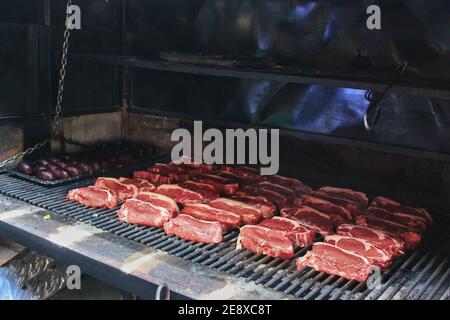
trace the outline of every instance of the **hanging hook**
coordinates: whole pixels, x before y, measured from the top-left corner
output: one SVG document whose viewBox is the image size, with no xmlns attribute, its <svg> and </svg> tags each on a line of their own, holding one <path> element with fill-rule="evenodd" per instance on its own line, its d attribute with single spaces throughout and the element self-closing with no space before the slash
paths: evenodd
<svg viewBox="0 0 450 320">
<path fill-rule="evenodd" d="M 372 90 L 368 90 L 365 95 L 366 100 L 370 102 L 364 116 L 364 126 L 367 131 L 372 131 L 375 127 L 379 119 L 381 112 L 381 104 L 380 104 L 382 100 L 386 94 L 393 86 L 403 74 L 407 68 L 409 62 L 405 61 L 398 69 L 394 77 L 389 84 L 384 90 L 383 92 L 379 93 Z"/>
</svg>

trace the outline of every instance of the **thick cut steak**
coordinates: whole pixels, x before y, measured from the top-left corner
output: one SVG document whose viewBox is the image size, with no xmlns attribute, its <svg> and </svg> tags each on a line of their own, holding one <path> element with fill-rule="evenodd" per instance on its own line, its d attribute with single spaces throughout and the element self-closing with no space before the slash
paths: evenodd
<svg viewBox="0 0 450 320">
<path fill-rule="evenodd" d="M 286 217 L 291 218 L 298 221 L 303 225 L 307 227 L 315 232 L 320 234 L 323 236 L 329 235 L 334 233 L 334 224 L 329 216 L 314 209 L 306 206 L 302 206 L 300 207 L 286 207 L 282 209 L 280 213 L 282 217 Z"/>
<path fill-rule="evenodd" d="M 164 195 L 156 193 L 150 192 L 140 192 L 136 195 L 135 199 L 150 203 L 156 206 L 162 207 L 169 211 L 172 215 L 175 215 L 179 213 L 179 209 L 175 201 L 172 199 Z"/>
<path fill-rule="evenodd" d="M 285 235 L 296 245 L 300 247 L 307 247 L 313 242 L 315 237 L 315 233 L 309 229 L 302 225 L 297 221 L 288 218 L 280 217 L 274 217 L 271 219 L 266 219 L 262 221 L 259 225 L 270 229 L 285 232 Z"/>
<path fill-rule="evenodd" d="M 248 249 L 258 254 L 264 254 L 275 258 L 288 259 L 294 256 L 293 242 L 286 236 L 285 231 L 274 230 L 257 225 L 248 225 L 241 228 L 237 243 L 237 249 Z"/>
<path fill-rule="evenodd" d="M 296 195 L 310 194 L 313 190 L 308 186 L 304 184 L 299 180 L 292 178 L 281 176 L 276 175 L 274 176 L 270 176 L 266 178 L 270 181 L 292 189 L 298 194 Z"/>
<path fill-rule="evenodd" d="M 91 207 L 109 208 L 110 209 L 114 208 L 118 205 L 118 201 L 116 196 L 110 191 L 106 189 L 102 189 L 90 186 L 86 187 L 70 190 L 67 195 L 67 199 L 71 201 L 76 201 L 86 206 Z"/>
<path fill-rule="evenodd" d="M 270 201 L 266 198 L 262 196 L 247 196 L 243 195 L 241 196 L 235 195 L 237 196 L 232 196 L 232 199 L 245 203 L 258 209 L 261 211 L 262 215 L 264 219 L 270 218 L 274 216 L 276 212 L 276 206 Z"/>
<path fill-rule="evenodd" d="M 352 252 L 360 255 L 368 259 L 370 263 L 379 267 L 383 270 L 390 266 L 392 259 L 392 255 L 381 249 L 371 242 L 365 239 L 338 235 L 330 235 L 325 238 L 324 242 L 334 245 L 338 247 Z"/>
<path fill-rule="evenodd" d="M 404 254 L 404 241 L 395 235 L 391 233 L 367 227 L 350 224 L 346 224 L 338 226 L 337 230 L 337 234 L 340 235 L 353 237 L 365 239 L 369 241 L 377 246 L 381 249 L 394 256 L 398 256 Z"/>
<path fill-rule="evenodd" d="M 157 185 L 177 183 L 176 182 L 177 179 L 175 179 L 172 177 L 165 176 L 155 172 L 145 171 L 134 171 L 133 174 L 133 178 L 137 178 L 144 179 L 149 181 L 153 184 L 159 186 Z"/>
<path fill-rule="evenodd" d="M 134 179 L 121 177 L 120 179 L 119 177 L 119 182 L 126 185 L 133 185 L 137 187 L 140 193 L 141 191 L 148 192 L 152 192 L 156 190 L 156 187 L 148 181 L 144 179 L 136 178 Z"/>
<path fill-rule="evenodd" d="M 194 202 L 204 202 L 204 199 L 202 195 L 198 193 L 181 187 L 177 185 L 171 185 L 163 184 L 165 185 L 160 185 L 157 189 L 156 193 L 162 194 L 168 197 L 173 199 L 176 203 L 183 204 Z"/>
<path fill-rule="evenodd" d="M 291 188 L 269 181 L 263 181 L 259 182 L 256 182 L 255 185 L 259 187 L 274 191 L 282 195 L 288 199 L 288 201 L 293 201 L 294 197 L 295 199 L 296 193 Z"/>
<path fill-rule="evenodd" d="M 171 181 L 181 182 L 187 180 L 189 177 L 187 173 L 180 167 L 176 166 L 172 166 L 168 164 L 156 163 L 147 169 L 147 171 L 153 172 L 159 174 L 163 176 L 169 177 L 173 180 Z"/>
<path fill-rule="evenodd" d="M 188 215 L 192 216 L 198 219 L 209 221 L 216 221 L 220 223 L 224 232 L 233 229 L 235 229 L 239 227 L 241 223 L 241 217 L 237 214 L 228 211 L 217 209 L 205 204 L 193 203 L 186 203 L 183 208 L 181 212 Z"/>
<path fill-rule="evenodd" d="M 402 213 L 420 217 L 427 219 L 428 223 L 432 223 L 433 221 L 432 217 L 429 212 L 425 209 L 421 208 L 415 208 L 407 206 L 404 206 L 397 202 L 391 199 L 384 197 L 379 196 L 372 201 L 371 206 L 378 207 L 382 208 L 391 212 Z"/>
<path fill-rule="evenodd" d="M 206 204 L 213 200 L 219 198 L 219 193 L 217 193 L 215 189 L 212 185 L 194 181 L 188 180 L 180 184 L 181 187 L 194 191 L 202 195 Z"/>
<path fill-rule="evenodd" d="M 349 222 L 353 221 L 352 215 L 350 211 L 344 207 L 336 205 L 329 201 L 319 198 L 312 196 L 303 196 L 303 197 L 295 199 L 294 204 L 296 206 L 305 205 L 313 208 L 323 213 L 329 214 L 336 215 L 340 216 L 344 221 Z"/>
<path fill-rule="evenodd" d="M 428 221 L 424 218 L 419 216 L 415 216 L 403 213 L 391 212 L 382 208 L 378 207 L 369 207 L 364 214 L 376 217 L 393 221 L 408 227 L 416 228 L 424 232 L 427 228 Z"/>
<path fill-rule="evenodd" d="M 360 208 L 366 208 L 368 205 L 368 198 L 366 194 L 362 192 L 358 192 L 350 189 L 326 186 L 321 188 L 318 190 L 333 197 L 351 200 L 352 201 L 358 204 Z"/>
<path fill-rule="evenodd" d="M 228 174 L 234 176 L 237 180 L 246 181 L 244 180 L 259 181 L 263 179 L 263 178 L 259 173 L 257 170 L 251 168 L 243 167 L 233 167 L 224 165 L 220 167 L 220 171 Z"/>
<path fill-rule="evenodd" d="M 239 188 L 239 184 L 231 180 L 212 173 L 202 173 L 200 174 L 194 174 L 190 176 L 192 180 L 212 185 L 217 190 L 215 191 L 221 194 L 232 195 L 237 192 Z"/>
<path fill-rule="evenodd" d="M 256 208 L 239 201 L 223 198 L 219 198 L 214 200 L 209 203 L 210 206 L 215 208 L 227 211 L 232 212 L 239 215 L 241 219 L 244 224 L 256 224 L 262 220 L 262 214 L 260 210 Z"/>
<path fill-rule="evenodd" d="M 151 203 L 142 201 L 137 199 L 127 199 L 118 212 L 118 216 L 119 220 L 123 221 L 130 224 L 136 224 L 149 226 L 154 227 L 162 227 L 164 223 L 170 220 L 173 216 L 168 210 L 162 207 L 157 206 Z"/>
<path fill-rule="evenodd" d="M 346 199 L 334 197 L 326 193 L 319 191 L 313 191 L 310 195 L 330 202 L 338 206 L 340 206 L 346 208 L 352 215 L 352 217 L 354 217 L 360 214 L 361 214 L 361 210 L 362 210 L 356 202 Z"/>
<path fill-rule="evenodd" d="M 315 243 L 312 250 L 307 252 L 305 256 L 301 257 L 295 262 L 298 269 L 302 269 L 306 267 L 310 267 L 317 271 L 339 276 L 349 280 L 355 280 L 361 282 L 365 281 L 370 274 L 373 267 L 374 267 L 367 258 L 352 252 L 330 244 L 321 242 L 319 243 Z"/>
<path fill-rule="evenodd" d="M 389 232 L 398 236 L 403 240 L 404 240 L 408 248 L 415 248 L 421 242 L 422 238 L 422 234 L 419 229 L 410 228 L 395 222 L 389 220 L 383 219 L 377 217 L 366 215 L 361 215 L 356 218 L 356 224 L 359 225 L 379 229 Z"/>
<path fill-rule="evenodd" d="M 206 243 L 220 243 L 222 240 L 222 231 L 220 223 L 216 222 L 206 221 L 198 219 L 188 215 L 181 214 L 175 218 L 164 224 L 164 230 L 167 235 L 175 235 L 183 239 L 191 241 Z"/>
<path fill-rule="evenodd" d="M 96 180 L 94 186 L 103 189 L 107 189 L 115 195 L 119 202 L 123 202 L 127 199 L 132 198 L 138 193 L 138 188 L 131 184 L 126 184 L 120 183 L 118 179 L 101 177 Z"/>
<path fill-rule="evenodd" d="M 264 188 L 257 187 L 253 186 L 245 186 L 240 188 L 237 194 L 240 195 L 261 196 L 262 196 L 268 199 L 274 203 L 280 209 L 287 205 L 288 201 L 288 199 L 284 196 L 275 191 Z"/>
</svg>

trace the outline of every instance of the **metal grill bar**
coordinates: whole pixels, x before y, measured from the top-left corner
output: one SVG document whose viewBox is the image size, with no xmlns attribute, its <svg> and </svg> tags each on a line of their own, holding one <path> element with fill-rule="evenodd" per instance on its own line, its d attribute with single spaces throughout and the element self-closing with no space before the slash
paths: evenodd
<svg viewBox="0 0 450 320">
<path fill-rule="evenodd" d="M 430 229 L 424 242 L 418 249 L 395 261 L 389 270 L 383 273 L 383 282 L 380 288 L 368 289 L 365 283 L 360 283 L 309 269 L 296 270 L 295 259 L 304 255 L 309 248 L 297 249 L 293 259 L 283 260 L 261 255 L 257 255 L 248 250 L 235 250 L 238 232 L 234 231 L 225 234 L 223 242 L 216 245 L 199 243 L 183 240 L 173 236 L 167 236 L 161 229 L 127 224 L 117 220 L 117 209 L 93 209 L 65 200 L 68 190 L 93 183 L 93 179 L 51 188 L 38 185 L 3 174 L 0 178 L 0 193 L 43 208 L 52 212 L 73 218 L 119 236 L 169 253 L 187 260 L 207 266 L 218 271 L 228 273 L 302 299 L 418 299 L 449 299 L 450 273 L 448 252 L 450 216 L 437 216 L 435 225 Z"/>
</svg>

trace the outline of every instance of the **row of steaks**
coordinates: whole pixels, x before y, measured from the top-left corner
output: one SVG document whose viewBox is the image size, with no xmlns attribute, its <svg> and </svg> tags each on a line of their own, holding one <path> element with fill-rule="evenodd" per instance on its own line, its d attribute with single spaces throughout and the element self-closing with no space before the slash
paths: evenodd
<svg viewBox="0 0 450 320">
<path fill-rule="evenodd" d="M 99 178 L 93 186 L 71 190 L 68 194 L 68 199 L 88 206 L 112 208 L 122 204 L 118 214 L 119 219 L 127 223 L 163 228 L 168 235 L 175 235 L 187 240 L 208 243 L 220 243 L 224 232 L 240 228 L 237 249 L 248 249 L 256 253 L 283 259 L 293 258 L 296 247 L 307 247 L 319 238 L 322 242 L 316 242 L 308 253 L 297 260 L 297 268 L 311 267 L 318 271 L 329 273 L 360 281 L 366 280 L 374 266 L 383 270 L 389 266 L 394 258 L 404 253 L 406 249 L 414 249 L 420 242 L 432 219 L 426 210 L 404 206 L 386 197 L 377 197 L 370 204 L 366 194 L 343 188 L 323 187 L 315 191 L 298 180 L 280 176 L 260 176 L 257 170 L 245 167 L 215 166 L 181 161 L 177 163 L 155 164 L 146 170 L 134 172 L 133 178 Z"/>
</svg>

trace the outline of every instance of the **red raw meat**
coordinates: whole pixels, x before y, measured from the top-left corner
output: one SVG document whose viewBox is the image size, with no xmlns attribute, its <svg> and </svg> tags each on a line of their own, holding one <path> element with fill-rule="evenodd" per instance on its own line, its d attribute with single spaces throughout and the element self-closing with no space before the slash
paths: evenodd
<svg viewBox="0 0 450 320">
<path fill-rule="evenodd" d="M 177 182 L 181 182 L 189 179 L 189 175 L 180 167 L 167 164 L 157 163 L 147 169 L 147 171 L 153 172 L 161 175 L 164 176 L 171 178 L 172 181 Z M 167 182 L 163 182 L 161 183 L 165 183 Z"/>
<path fill-rule="evenodd" d="M 198 169 L 200 169 L 204 171 L 209 171 L 214 170 L 218 167 L 215 165 L 206 164 L 198 162 L 197 162 L 192 159 L 188 157 L 183 157 L 170 163 L 170 165 L 176 166 L 180 167 L 185 170 Z"/>
<path fill-rule="evenodd" d="M 293 189 L 298 195 L 309 194 L 312 192 L 312 189 L 308 186 L 304 184 L 299 180 L 287 177 L 275 175 L 276 176 L 268 176 L 267 179 L 272 182 L 276 183 L 289 188 Z"/>
<path fill-rule="evenodd" d="M 263 179 L 263 177 L 258 173 L 260 172 L 256 170 L 251 168 L 245 167 L 234 167 L 223 165 L 220 169 L 221 172 L 229 174 L 235 177 L 239 180 L 245 180 L 258 181 Z"/>
<path fill-rule="evenodd" d="M 394 234 L 388 232 L 367 227 L 350 224 L 345 224 L 337 227 L 337 234 L 340 235 L 358 238 L 365 239 L 369 241 L 392 256 L 398 256 L 404 254 L 404 242 Z"/>
<path fill-rule="evenodd" d="M 138 193 L 138 188 L 131 184 L 126 184 L 120 183 L 118 179 L 101 177 L 96 180 L 94 186 L 103 189 L 107 189 L 111 191 L 116 197 L 119 202 L 123 202 L 127 199 L 132 198 Z"/>
<path fill-rule="evenodd" d="M 310 195 L 330 202 L 338 206 L 340 206 L 348 210 L 352 215 L 352 217 L 354 217 L 360 214 L 361 214 L 361 209 L 357 203 L 353 201 L 347 199 L 339 198 L 331 196 L 330 195 L 323 192 L 317 191 L 313 191 Z"/>
<path fill-rule="evenodd" d="M 282 217 L 286 217 L 294 219 L 298 221 L 303 225 L 312 230 L 324 236 L 329 235 L 334 233 L 334 226 L 333 222 L 329 216 L 314 209 L 306 206 L 299 207 L 286 207 L 282 209 L 280 213 Z"/>
<path fill-rule="evenodd" d="M 403 213 L 391 212 L 382 208 L 378 207 L 369 207 L 365 212 L 366 215 L 368 215 L 384 219 L 393 221 L 411 228 L 416 228 L 424 232 L 427 228 L 428 221 L 424 218 L 419 216 L 415 216 Z"/>
<path fill-rule="evenodd" d="M 241 195 L 243 196 L 232 196 L 232 199 L 245 203 L 254 207 L 260 210 L 263 217 L 263 218 L 267 219 L 273 217 L 276 211 L 276 206 L 270 201 L 266 198 L 262 196 L 247 196 Z"/>
<path fill-rule="evenodd" d="M 156 193 L 162 194 L 168 197 L 173 199 L 177 203 L 181 204 L 185 204 L 193 202 L 204 202 L 204 199 L 202 195 L 198 193 L 181 187 L 177 185 L 163 184 L 165 185 L 160 185 L 157 189 Z"/>
<path fill-rule="evenodd" d="M 261 188 L 253 186 L 245 186 L 241 188 L 240 189 L 237 194 L 240 195 L 261 196 L 262 196 L 266 198 L 275 204 L 276 204 L 279 209 L 282 208 L 287 205 L 288 199 L 284 196 L 282 195 L 277 192 L 265 188 Z"/>
<path fill-rule="evenodd" d="M 184 207 L 181 212 L 188 215 L 192 216 L 198 219 L 209 221 L 216 221 L 220 223 L 223 231 L 226 231 L 238 228 L 241 223 L 241 219 L 239 215 L 228 211 L 217 209 L 205 204 L 193 203 L 186 203 Z"/>
<path fill-rule="evenodd" d="M 382 208 L 391 212 L 407 214 L 424 218 L 429 222 L 427 223 L 432 223 L 433 219 L 429 212 L 425 209 L 421 208 L 415 208 L 407 206 L 404 206 L 397 202 L 391 199 L 384 197 L 379 196 L 372 201 L 371 206 L 378 207 Z"/>
<path fill-rule="evenodd" d="M 191 176 L 192 180 L 213 185 L 217 192 L 221 194 L 232 195 L 237 192 L 239 188 L 239 184 L 226 178 L 220 176 L 215 174 L 205 173 L 206 174 L 195 174 Z"/>
<path fill-rule="evenodd" d="M 370 263 L 379 267 L 383 270 L 390 266 L 392 262 L 392 255 L 381 249 L 371 242 L 365 239 L 344 236 L 338 235 L 330 235 L 325 238 L 324 242 L 334 245 L 338 247 L 352 252 L 362 256 L 368 259 Z"/>
<path fill-rule="evenodd" d="M 276 258 L 287 259 L 292 258 L 294 254 L 293 243 L 286 235 L 287 234 L 283 231 L 274 230 L 257 225 L 248 225 L 241 228 L 237 243 L 237 249 L 248 249 L 258 254 L 264 254 Z"/>
<path fill-rule="evenodd" d="M 176 182 L 176 179 L 156 173 L 157 172 L 143 171 L 135 171 L 133 174 L 133 178 L 138 178 L 145 179 L 156 185 L 167 184 L 171 184 Z"/>
<path fill-rule="evenodd" d="M 137 187 L 139 191 L 145 190 L 147 192 L 153 192 L 156 188 L 155 186 L 146 180 L 145 179 L 135 178 L 134 179 L 121 177 L 120 179 L 119 177 L 119 182 L 126 185 L 133 185 Z"/>
<path fill-rule="evenodd" d="M 259 182 L 256 182 L 256 186 L 270 190 L 271 190 L 280 194 L 284 196 L 290 201 L 292 201 L 296 195 L 296 193 L 290 188 L 273 182 L 267 181 L 263 181 Z"/>
<path fill-rule="evenodd" d="M 288 238 L 296 245 L 302 247 L 306 247 L 310 245 L 314 241 L 315 233 L 309 229 L 302 225 L 297 221 L 288 218 L 280 217 L 274 217 L 271 219 L 266 219 L 262 221 L 259 225 L 273 230 L 283 231 Z"/>
<path fill-rule="evenodd" d="M 71 201 L 76 201 L 86 206 L 91 207 L 109 208 L 110 209 L 114 208 L 118 205 L 118 201 L 116 196 L 110 191 L 106 189 L 102 189 L 92 186 L 88 186 L 90 187 L 86 187 L 70 190 L 67 195 L 67 199 Z"/>
<path fill-rule="evenodd" d="M 191 241 L 206 243 L 220 243 L 222 240 L 222 231 L 220 223 L 216 222 L 206 221 L 198 219 L 188 215 L 181 214 L 175 218 L 164 224 L 164 230 L 167 235 L 175 235 L 183 239 Z"/>
<path fill-rule="evenodd" d="M 164 208 L 169 211 L 170 215 L 175 215 L 179 213 L 179 209 L 175 201 L 172 199 L 164 195 L 156 193 L 150 192 L 140 192 L 136 195 L 135 199 L 136 199 L 153 204 L 153 205 L 158 206 Z"/>
<path fill-rule="evenodd" d="M 194 181 L 188 180 L 180 184 L 181 187 L 194 191 L 202 195 L 204 199 L 205 203 L 209 203 L 211 201 L 220 197 L 220 196 L 212 185 Z"/>
<path fill-rule="evenodd" d="M 210 206 L 215 208 L 227 211 L 232 212 L 239 215 L 241 219 L 244 224 L 256 224 L 262 220 L 262 214 L 260 210 L 256 208 L 239 201 L 223 198 L 219 198 L 214 200 L 209 203 Z"/>
<path fill-rule="evenodd" d="M 410 228 L 392 221 L 372 216 L 365 215 L 361 215 L 356 218 L 356 224 L 359 225 L 379 229 L 392 233 L 398 236 L 405 241 L 408 248 L 415 248 L 421 242 L 422 238 L 422 234 L 419 229 Z"/>
<path fill-rule="evenodd" d="M 341 217 L 344 221 L 348 222 L 352 222 L 353 218 L 351 212 L 347 209 L 343 207 L 334 204 L 326 200 L 312 196 L 304 196 L 301 198 L 296 198 L 294 201 L 294 205 L 297 206 L 305 205 L 313 208 L 323 213 L 337 215 Z"/>
<path fill-rule="evenodd" d="M 162 207 L 154 205 L 154 204 L 136 199 L 128 199 L 122 206 L 118 212 L 118 216 L 119 220 L 123 221 L 130 224 L 136 224 L 149 226 L 154 227 L 162 227 L 164 223 L 170 220 L 173 216 L 168 210 Z"/>
<path fill-rule="evenodd" d="M 339 276 L 349 280 L 355 280 L 361 282 L 365 281 L 370 274 L 373 267 L 374 267 L 367 258 L 336 246 L 326 243 L 320 242 L 314 244 L 312 250 L 307 252 L 305 256 L 301 257 L 295 262 L 298 269 L 302 269 L 306 267 L 310 267 L 317 271 Z"/>
<path fill-rule="evenodd" d="M 368 205 L 368 198 L 366 194 L 364 193 L 355 191 L 350 189 L 326 186 L 321 188 L 318 190 L 329 195 L 333 197 L 347 199 L 352 201 L 358 204 L 360 209 L 361 208 L 366 208 Z"/>
</svg>

